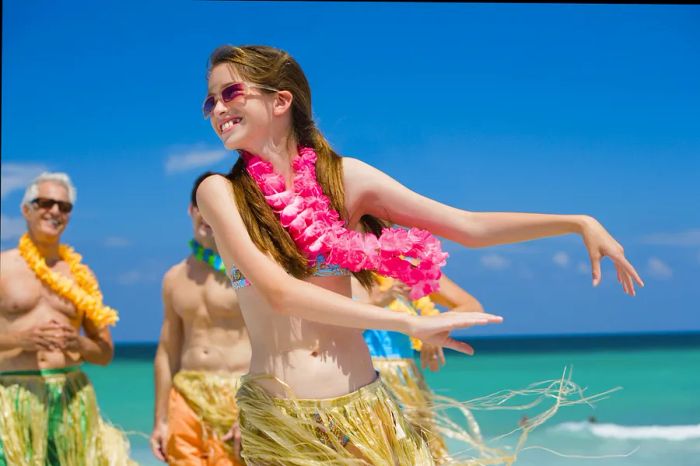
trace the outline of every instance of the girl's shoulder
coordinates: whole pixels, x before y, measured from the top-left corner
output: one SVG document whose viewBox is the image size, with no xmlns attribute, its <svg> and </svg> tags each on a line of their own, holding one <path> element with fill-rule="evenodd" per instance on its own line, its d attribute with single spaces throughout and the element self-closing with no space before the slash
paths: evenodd
<svg viewBox="0 0 700 466">
<path fill-rule="evenodd" d="M 357 158 L 348 156 L 343 156 L 342 159 L 344 172 L 348 172 L 350 174 L 361 173 L 371 167 L 371 166 Z"/>
<path fill-rule="evenodd" d="M 218 194 L 222 192 L 228 192 L 232 191 L 231 181 L 223 174 L 215 173 L 204 179 L 197 188 L 196 194 L 198 201 L 201 197 L 205 197 Z"/>
</svg>

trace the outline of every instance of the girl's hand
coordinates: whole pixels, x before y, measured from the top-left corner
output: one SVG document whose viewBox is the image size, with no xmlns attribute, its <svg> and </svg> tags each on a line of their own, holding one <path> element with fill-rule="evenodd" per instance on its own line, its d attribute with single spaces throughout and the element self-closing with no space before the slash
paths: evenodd
<svg viewBox="0 0 700 466">
<path fill-rule="evenodd" d="M 436 372 L 440 367 L 444 365 L 446 361 L 442 347 L 424 343 L 420 352 L 421 365 L 422 369 L 426 369 L 427 366 L 432 372 Z"/>
<path fill-rule="evenodd" d="M 387 307 L 400 296 L 404 296 L 407 297 L 410 290 L 410 288 L 402 282 L 398 280 L 394 280 L 391 286 L 387 290 L 382 290 L 380 286 L 373 286 L 370 294 L 371 303 L 380 307 Z"/>
<path fill-rule="evenodd" d="M 440 347 L 446 347 L 473 356 L 474 350 L 469 344 L 454 339 L 449 336 L 451 331 L 463 328 L 467 328 L 477 325 L 485 325 L 493 323 L 501 323 L 504 318 L 492 314 L 471 312 L 467 313 L 461 312 L 448 311 L 438 315 L 428 316 L 410 316 L 408 334 L 421 340 L 425 343 Z"/>
<path fill-rule="evenodd" d="M 644 284 L 635 269 L 625 257 L 623 248 L 605 229 L 598 221 L 591 217 L 586 217 L 581 233 L 591 261 L 592 271 L 593 286 L 597 286 L 601 280 L 601 268 L 600 264 L 603 257 L 608 256 L 614 263 L 617 273 L 617 279 L 622 285 L 625 292 L 633 297 L 635 294 L 634 282 L 643 287 Z"/>
</svg>

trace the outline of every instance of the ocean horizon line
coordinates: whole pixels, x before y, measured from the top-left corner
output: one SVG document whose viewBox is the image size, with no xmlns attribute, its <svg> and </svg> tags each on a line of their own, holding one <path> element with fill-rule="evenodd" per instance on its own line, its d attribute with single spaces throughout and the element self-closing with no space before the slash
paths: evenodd
<svg viewBox="0 0 700 466">
<path fill-rule="evenodd" d="M 472 336 L 470 337 L 458 336 L 458 340 L 469 342 L 478 352 L 525 352 L 586 351 L 625 350 L 663 348 L 685 348 L 700 347 L 700 329 L 690 331 L 598 333 L 538 334 L 491 335 Z M 115 341 L 115 355 L 120 358 L 133 359 L 154 358 L 158 341 Z"/>
</svg>

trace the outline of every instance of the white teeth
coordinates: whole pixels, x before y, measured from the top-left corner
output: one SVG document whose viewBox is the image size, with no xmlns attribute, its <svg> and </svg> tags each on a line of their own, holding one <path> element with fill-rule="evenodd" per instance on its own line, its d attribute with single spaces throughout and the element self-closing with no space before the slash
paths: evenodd
<svg viewBox="0 0 700 466">
<path fill-rule="evenodd" d="M 229 129 L 235 124 L 239 123 L 241 120 L 241 118 L 235 118 L 233 119 L 228 121 L 221 125 L 221 130 L 224 131 L 228 130 Z"/>
</svg>

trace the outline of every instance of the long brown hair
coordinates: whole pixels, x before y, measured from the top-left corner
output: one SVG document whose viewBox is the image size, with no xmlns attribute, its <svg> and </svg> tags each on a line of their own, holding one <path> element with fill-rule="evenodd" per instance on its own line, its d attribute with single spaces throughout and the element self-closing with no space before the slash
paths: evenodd
<svg viewBox="0 0 700 466">
<path fill-rule="evenodd" d="M 292 136 L 299 145 L 313 147 L 317 155 L 316 169 L 318 181 L 325 195 L 329 197 L 332 206 L 344 220 L 348 220 L 344 202 L 343 170 L 342 157 L 336 153 L 314 123 L 312 114 L 310 86 L 299 64 L 285 51 L 267 46 L 226 46 L 218 47 L 211 55 L 208 66 L 208 74 L 218 64 L 230 64 L 245 81 L 275 89 L 288 91 L 293 95 L 291 115 L 292 123 Z M 297 248 L 292 238 L 279 221 L 255 182 L 247 172 L 243 159 L 239 158 L 227 176 L 232 185 L 236 203 L 251 239 L 260 250 L 269 254 L 289 273 L 298 278 L 307 277 L 313 272 L 304 256 Z M 363 230 L 372 232 L 378 236 L 389 223 L 366 214 L 360 221 Z M 369 288 L 374 283 L 370 270 L 353 273 L 363 286 Z"/>
</svg>

